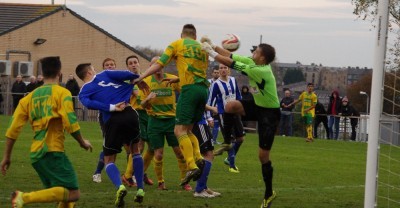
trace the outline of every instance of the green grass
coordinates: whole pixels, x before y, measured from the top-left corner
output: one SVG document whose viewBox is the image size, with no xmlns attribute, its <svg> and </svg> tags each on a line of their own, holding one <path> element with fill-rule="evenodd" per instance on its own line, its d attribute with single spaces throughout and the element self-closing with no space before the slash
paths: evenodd
<svg viewBox="0 0 400 208">
<path fill-rule="evenodd" d="M 274 170 L 274 188 L 277 193 L 277 197 L 273 203 L 274 207 L 293 207 L 316 208 L 325 207 L 340 208 L 363 207 L 364 187 L 367 143 L 320 140 L 311 143 L 306 143 L 303 138 L 285 137 L 276 137 L 271 154 Z M 228 173 L 228 168 L 223 162 L 224 156 L 215 157 L 208 183 L 209 187 L 222 193 L 222 197 L 210 199 L 198 199 L 193 197 L 191 193 L 180 190 L 178 177 L 179 173 L 176 160 L 171 148 L 166 148 L 164 155 L 164 174 L 168 191 L 158 191 L 155 185 L 145 187 L 146 195 L 143 205 L 135 204 L 135 207 L 190 207 L 194 208 L 207 207 L 259 207 L 263 197 L 264 185 L 261 175 L 261 168 L 258 158 L 258 136 L 248 133 L 237 157 L 237 165 L 240 170 L 239 174 Z M 97 123 L 89 122 L 80 122 L 84 137 L 90 140 L 94 148 L 92 153 L 86 152 L 68 135 L 66 141 L 66 152 L 73 164 L 77 172 L 81 191 L 81 197 L 76 207 L 87 208 L 113 207 L 115 190 L 103 170 L 103 182 L 99 184 L 92 183 L 91 177 L 96 165 L 102 142 L 99 128 Z M 32 134 L 28 124 L 21 134 L 14 147 L 12 158 L 12 163 L 7 175 L 0 177 L 0 207 L 9 206 L 10 194 L 12 190 L 33 191 L 42 188 L 41 182 L 31 166 L 29 159 L 29 150 Z M 0 116 L 0 134 L 3 136 L 10 117 Z M 129 188 L 126 207 L 133 207 L 134 188 Z M 121 154 L 116 163 L 122 172 L 125 167 L 125 154 Z M 25 207 L 56 207 L 56 204 L 32 204 Z M 155 180 L 152 164 L 147 171 L 150 177 Z M 0 142 L 0 153 L 2 156 L 4 149 L 4 142 L 3 138 Z M 190 183 L 194 187 L 196 183 Z"/>
</svg>

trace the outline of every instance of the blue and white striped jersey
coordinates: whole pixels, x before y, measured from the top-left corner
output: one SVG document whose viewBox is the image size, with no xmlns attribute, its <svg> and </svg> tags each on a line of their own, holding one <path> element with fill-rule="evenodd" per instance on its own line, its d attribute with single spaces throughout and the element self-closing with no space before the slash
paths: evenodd
<svg viewBox="0 0 400 208">
<path fill-rule="evenodd" d="M 96 75 L 92 80 L 84 84 L 81 89 L 79 95 L 79 99 L 82 104 L 86 107 L 90 109 L 100 110 L 103 115 L 103 121 L 106 122 L 110 117 L 110 106 L 118 103 L 123 102 L 129 103 L 130 97 L 132 95 L 133 87 L 134 85 L 124 82 L 127 80 L 131 80 L 135 79 L 140 76 L 127 70 L 104 70 Z"/>
<path fill-rule="evenodd" d="M 224 80 L 219 79 L 213 83 L 210 89 L 210 93 L 209 98 L 207 104 L 211 106 L 217 106 L 218 110 L 219 115 L 220 114 L 224 113 L 224 107 L 226 103 L 232 100 L 241 100 L 242 98 L 236 81 L 234 77 L 228 76 L 228 82 L 222 81 Z"/>
<path fill-rule="evenodd" d="M 214 82 L 218 80 L 219 79 L 214 80 L 213 78 L 209 79 L 208 80 L 209 84 L 210 82 L 210 88 Z"/>
</svg>

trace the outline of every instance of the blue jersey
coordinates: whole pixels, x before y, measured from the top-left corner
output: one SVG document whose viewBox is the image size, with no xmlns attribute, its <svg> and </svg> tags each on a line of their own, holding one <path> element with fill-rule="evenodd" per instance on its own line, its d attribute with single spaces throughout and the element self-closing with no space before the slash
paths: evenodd
<svg viewBox="0 0 400 208">
<path fill-rule="evenodd" d="M 90 109 L 100 110 L 103 117 L 103 121 L 106 122 L 110 117 L 110 106 L 118 103 L 123 102 L 129 103 L 133 90 L 133 85 L 125 82 L 127 80 L 131 80 L 135 79 L 140 76 L 127 70 L 105 70 L 95 75 L 93 79 L 83 85 L 79 94 L 79 99 L 82 104 L 86 107 Z"/>
<path fill-rule="evenodd" d="M 220 114 L 224 113 L 224 107 L 226 103 L 232 100 L 242 100 L 241 95 L 236 81 L 234 77 L 228 77 L 228 82 L 222 81 L 224 80 L 218 79 L 217 81 L 213 82 L 211 89 L 210 87 L 210 92 L 209 99 L 207 103 L 208 105 L 213 106 L 217 106 L 218 110 L 219 115 Z"/>
</svg>

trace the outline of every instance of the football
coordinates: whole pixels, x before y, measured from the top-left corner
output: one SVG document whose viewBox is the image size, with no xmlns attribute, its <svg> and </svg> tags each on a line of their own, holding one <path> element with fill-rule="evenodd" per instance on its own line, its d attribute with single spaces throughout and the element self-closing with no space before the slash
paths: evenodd
<svg viewBox="0 0 400 208">
<path fill-rule="evenodd" d="M 232 52 L 237 50 L 240 46 L 240 40 L 238 36 L 234 34 L 227 34 L 223 40 L 222 41 L 222 47 L 227 50 Z"/>
</svg>

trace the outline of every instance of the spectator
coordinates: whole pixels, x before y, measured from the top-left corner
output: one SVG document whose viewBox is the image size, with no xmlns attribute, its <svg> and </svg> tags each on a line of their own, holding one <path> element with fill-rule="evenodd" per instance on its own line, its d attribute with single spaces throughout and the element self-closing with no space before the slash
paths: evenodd
<svg viewBox="0 0 400 208">
<path fill-rule="evenodd" d="M 26 84 L 22 81 L 22 77 L 21 75 L 17 75 L 16 80 L 13 84 L 11 91 L 12 92 L 13 102 L 13 111 L 15 110 L 18 105 L 19 101 L 24 97 L 24 95 L 27 91 Z"/>
<path fill-rule="evenodd" d="M 42 75 L 38 75 L 37 78 L 36 84 L 37 82 L 37 87 L 39 87 L 43 85 L 44 84 L 43 77 Z"/>
<path fill-rule="evenodd" d="M 254 100 L 253 94 L 250 92 L 248 86 L 244 85 L 245 86 L 242 86 L 241 90 L 242 100 Z M 243 127 L 248 127 L 249 125 L 249 121 L 242 121 L 243 125 Z M 248 132 L 248 130 L 244 130 L 247 132 Z"/>
<path fill-rule="evenodd" d="M 27 88 L 27 93 L 31 92 L 37 88 L 38 86 L 37 87 L 36 77 L 32 75 L 30 78 L 30 83 L 27 85 L 26 90 Z"/>
<path fill-rule="evenodd" d="M 328 124 L 329 130 L 329 138 L 335 139 L 336 140 L 338 139 L 339 131 L 339 126 L 340 118 L 338 115 L 339 108 L 341 104 L 341 99 L 338 91 L 334 90 L 331 95 L 329 99 L 329 102 L 327 112 L 329 116 L 329 120 Z M 333 132 L 333 127 L 335 130 L 335 135 Z"/>
<path fill-rule="evenodd" d="M 72 74 L 70 74 L 66 83 L 65 87 L 71 92 L 72 96 L 74 109 L 75 109 L 76 101 L 76 96 L 78 96 L 80 89 L 80 87 L 78 83 Z"/>
<path fill-rule="evenodd" d="M 254 99 L 252 94 L 249 90 L 248 86 L 244 85 L 241 90 L 242 100 L 252 100 Z"/>
<path fill-rule="evenodd" d="M 318 136 L 318 132 L 317 130 L 320 123 L 322 123 L 323 124 L 326 131 L 326 138 L 329 139 L 330 139 L 329 133 L 328 120 L 327 116 L 327 112 L 324 107 L 322 103 L 318 102 L 317 103 L 315 109 L 315 114 L 316 114 L 314 122 L 314 137 L 317 138 Z"/>
<path fill-rule="evenodd" d="M 281 110 L 280 129 L 280 135 L 285 136 L 285 135 L 290 136 L 292 136 L 292 122 L 293 120 L 292 111 L 294 107 L 294 105 L 293 105 L 289 107 L 289 103 L 290 105 L 293 101 L 294 103 L 294 99 L 291 95 L 291 91 L 287 89 L 284 93 L 285 93 L 285 97 L 280 101 Z"/>
<path fill-rule="evenodd" d="M 356 140 L 356 130 L 358 123 L 358 117 L 360 116 L 359 112 L 355 110 L 353 106 L 351 106 L 349 102 L 347 97 L 346 96 L 342 99 L 342 103 L 339 109 L 339 115 L 344 116 L 349 116 L 351 117 L 350 120 L 352 130 L 351 135 L 351 140 L 354 141 Z M 347 119 L 346 117 L 345 119 Z"/>
</svg>

